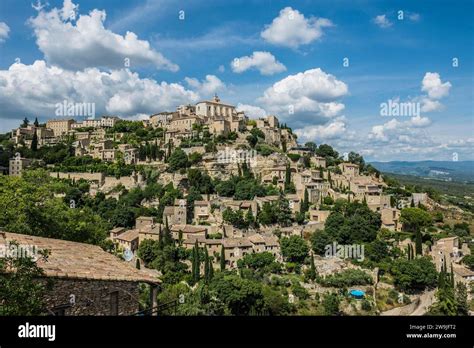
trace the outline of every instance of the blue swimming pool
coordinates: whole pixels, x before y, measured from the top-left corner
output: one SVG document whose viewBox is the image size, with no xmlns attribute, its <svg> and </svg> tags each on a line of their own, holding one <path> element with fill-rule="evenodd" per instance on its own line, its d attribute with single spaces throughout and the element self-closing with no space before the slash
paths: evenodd
<svg viewBox="0 0 474 348">
<path fill-rule="evenodd" d="M 355 289 L 350 291 L 350 295 L 355 298 L 364 298 L 365 294 L 366 293 L 362 290 Z"/>
</svg>

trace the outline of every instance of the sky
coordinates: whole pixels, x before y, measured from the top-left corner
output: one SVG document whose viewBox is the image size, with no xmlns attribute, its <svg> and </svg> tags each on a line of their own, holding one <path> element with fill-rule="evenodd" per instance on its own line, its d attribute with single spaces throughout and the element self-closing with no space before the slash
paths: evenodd
<svg viewBox="0 0 474 348">
<path fill-rule="evenodd" d="M 1 0 L 0 5 L 0 132 L 6 132 L 18 126 L 24 117 L 42 122 L 56 117 L 58 103 L 89 103 L 94 105 L 96 115 L 115 115 L 128 119 L 143 119 L 154 113 L 174 110 L 177 106 L 209 99 L 218 94 L 222 101 L 235 105 L 252 119 L 274 114 L 294 130 L 300 143 L 310 142 L 331 144 L 341 153 L 353 151 L 360 153 L 369 161 L 411 160 L 474 160 L 474 1 L 458 0 L 455 7 L 450 1 L 360 1 L 322 0 L 318 1 L 236 0 L 205 0 L 171 1 L 165 0 L 99 1 L 79 0 L 47 1 Z"/>
</svg>

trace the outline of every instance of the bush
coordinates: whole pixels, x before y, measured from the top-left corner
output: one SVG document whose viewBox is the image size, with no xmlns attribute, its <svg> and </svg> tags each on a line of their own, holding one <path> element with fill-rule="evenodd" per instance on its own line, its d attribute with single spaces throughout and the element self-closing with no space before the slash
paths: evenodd
<svg viewBox="0 0 474 348">
<path fill-rule="evenodd" d="M 338 273 L 330 275 L 325 277 L 320 280 L 321 285 L 327 287 L 335 287 L 339 288 L 346 287 L 350 287 L 356 285 L 368 285 L 373 283 L 372 277 L 364 271 L 357 269 L 349 269 Z"/>
</svg>

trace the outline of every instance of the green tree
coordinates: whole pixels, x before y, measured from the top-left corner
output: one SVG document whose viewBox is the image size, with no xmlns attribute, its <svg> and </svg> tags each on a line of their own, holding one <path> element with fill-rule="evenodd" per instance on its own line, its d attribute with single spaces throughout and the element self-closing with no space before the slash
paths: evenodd
<svg viewBox="0 0 474 348">
<path fill-rule="evenodd" d="M 455 301 L 456 299 L 457 309 L 457 315 L 461 316 L 465 316 L 469 315 L 469 307 L 467 297 L 467 286 L 460 282 L 458 282 L 456 286 Z"/>
<path fill-rule="evenodd" d="M 399 289 L 406 292 L 412 292 L 421 291 L 427 288 L 432 288 L 436 285 L 438 277 L 435 266 L 428 257 L 421 257 L 416 259 L 410 260 L 403 259 L 401 258 L 394 261 L 390 270 L 390 272 L 393 276 L 395 286 Z"/>
<path fill-rule="evenodd" d="M 224 271 L 225 269 L 226 264 L 225 255 L 225 251 L 224 246 L 221 247 L 220 260 L 220 267 L 221 271 Z"/>
<path fill-rule="evenodd" d="M 23 128 L 29 127 L 28 126 L 30 122 L 27 117 L 25 117 L 21 125 L 19 126 Z"/>
<path fill-rule="evenodd" d="M 322 303 L 324 312 L 324 315 L 331 316 L 335 316 L 340 314 L 340 310 L 339 308 L 340 304 L 340 300 L 338 295 L 334 293 L 332 293 L 324 295 Z"/>
<path fill-rule="evenodd" d="M 405 230 L 415 232 L 425 227 L 429 226 L 432 222 L 431 215 L 423 209 L 417 208 L 404 208 L 401 212 L 401 216 L 400 220 L 403 224 Z"/>
<path fill-rule="evenodd" d="M 188 166 L 188 158 L 186 154 L 181 148 L 176 148 L 168 159 L 169 169 L 170 171 L 174 172 L 181 169 L 186 169 Z"/>
<path fill-rule="evenodd" d="M 474 270 L 474 255 L 467 255 L 462 258 L 462 263 L 466 265 L 469 269 Z"/>
<path fill-rule="evenodd" d="M 204 277 L 206 282 L 208 283 L 210 279 L 209 257 L 208 251 L 206 247 L 204 249 L 205 258 L 204 256 Z"/>
<path fill-rule="evenodd" d="M 288 238 L 286 237 L 281 239 L 280 242 L 282 254 L 285 259 L 290 262 L 299 263 L 299 264 L 303 263 L 305 259 L 308 255 L 309 248 L 304 239 L 298 236 L 294 235 Z"/>
<path fill-rule="evenodd" d="M 417 255 L 422 255 L 422 236 L 421 231 L 417 230 L 416 232 L 415 247 L 415 251 Z"/>
<path fill-rule="evenodd" d="M 31 257 L 17 257 L 7 256 L 0 259 L 0 316 L 14 316 L 39 315 L 43 313 L 44 309 L 44 296 L 47 290 L 47 284 L 38 281 L 39 278 L 44 276 L 44 272 Z M 41 258 L 47 262 L 47 251 L 41 251 Z M 18 243 L 14 242 L 10 244 L 18 246 Z"/>
<path fill-rule="evenodd" d="M 304 195 L 304 199 L 301 207 L 301 211 L 305 213 L 306 212 L 309 210 L 309 196 L 308 191 L 305 187 Z"/>
<path fill-rule="evenodd" d="M 34 153 L 35 152 L 38 150 L 38 138 L 36 129 L 35 129 L 32 140 L 31 145 L 31 149 Z"/>
</svg>

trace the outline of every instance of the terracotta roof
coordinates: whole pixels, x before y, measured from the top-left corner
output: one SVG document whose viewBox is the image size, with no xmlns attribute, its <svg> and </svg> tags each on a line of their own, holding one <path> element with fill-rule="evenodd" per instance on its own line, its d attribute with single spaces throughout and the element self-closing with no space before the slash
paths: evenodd
<svg viewBox="0 0 474 348">
<path fill-rule="evenodd" d="M 4 238 L 8 242 L 15 241 L 22 245 L 32 245 L 41 250 L 48 249 L 50 253 L 47 260 L 38 259 L 37 263 L 44 271 L 47 277 L 53 277 L 73 279 L 104 280 L 111 281 L 124 281 L 154 283 L 161 283 L 161 280 L 153 276 L 147 271 L 137 269 L 132 265 L 105 251 L 98 246 L 89 244 L 68 241 L 56 239 L 46 238 L 14 233 L 2 232 L 0 235 L 0 240 Z"/>
<path fill-rule="evenodd" d="M 204 227 L 199 227 L 191 225 L 173 225 L 170 227 L 171 231 L 176 232 L 182 231 L 184 233 L 196 233 L 205 232 L 207 229 Z"/>
<path fill-rule="evenodd" d="M 225 248 L 244 247 L 252 247 L 252 243 L 246 238 L 229 238 L 231 239 L 226 239 L 222 240 L 222 244 Z"/>
<path fill-rule="evenodd" d="M 279 242 L 277 237 L 275 236 L 265 236 L 264 234 L 263 238 L 266 246 L 279 246 Z"/>
<path fill-rule="evenodd" d="M 255 234 L 250 236 L 249 235 L 248 240 L 251 242 L 255 244 L 264 244 L 265 242 L 264 237 L 259 234 Z"/>
<path fill-rule="evenodd" d="M 453 265 L 453 269 L 454 273 L 455 273 L 462 277 L 473 277 L 474 275 L 474 271 L 472 271 L 468 268 L 460 265 Z"/>
<path fill-rule="evenodd" d="M 116 237 L 114 238 L 117 239 L 125 241 L 130 242 L 131 242 L 139 237 L 139 230 L 134 229 L 132 230 L 127 230 L 127 231 L 120 234 Z"/>
</svg>

